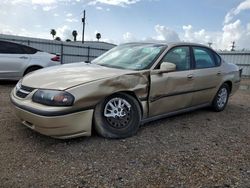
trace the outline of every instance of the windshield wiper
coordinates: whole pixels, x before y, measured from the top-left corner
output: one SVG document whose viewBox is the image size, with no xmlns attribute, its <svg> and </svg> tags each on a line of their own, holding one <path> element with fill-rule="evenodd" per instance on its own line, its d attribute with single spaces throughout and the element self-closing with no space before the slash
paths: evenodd
<svg viewBox="0 0 250 188">
<path fill-rule="evenodd" d="M 125 68 L 118 66 L 112 65 L 102 64 L 98 64 L 98 65 L 111 68 L 124 69 L 125 69 Z"/>
</svg>

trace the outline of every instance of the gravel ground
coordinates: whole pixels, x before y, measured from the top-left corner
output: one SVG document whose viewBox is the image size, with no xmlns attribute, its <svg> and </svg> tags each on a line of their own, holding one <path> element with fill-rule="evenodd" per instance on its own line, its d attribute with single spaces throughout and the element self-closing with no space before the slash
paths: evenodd
<svg viewBox="0 0 250 188">
<path fill-rule="evenodd" d="M 21 125 L 15 116 L 9 100 L 9 93 L 15 83 L 0 83 L 0 187 L 126 187 L 250 187 L 250 90 L 240 90 L 233 96 L 224 112 L 218 113 L 212 112 L 208 109 L 203 109 L 193 112 L 157 121 L 144 125 L 134 137 L 121 140 L 109 140 L 96 136 L 65 140 L 58 140 L 38 134 Z M 250 80 L 243 80 L 244 85 L 250 84 Z"/>
</svg>

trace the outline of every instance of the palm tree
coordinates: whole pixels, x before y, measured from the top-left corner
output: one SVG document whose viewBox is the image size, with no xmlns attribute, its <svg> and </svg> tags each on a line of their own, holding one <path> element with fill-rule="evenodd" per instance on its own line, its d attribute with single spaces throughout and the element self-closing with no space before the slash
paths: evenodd
<svg viewBox="0 0 250 188">
<path fill-rule="evenodd" d="M 96 33 L 96 37 L 98 41 L 100 40 L 101 36 L 101 34 L 100 33 Z"/>
<path fill-rule="evenodd" d="M 76 41 L 76 39 L 78 34 L 76 30 L 73 30 L 72 34 L 74 38 L 75 43 Z"/>
<path fill-rule="evenodd" d="M 57 37 L 53 40 L 61 41 L 61 38 L 59 37 Z"/>
<path fill-rule="evenodd" d="M 55 29 L 51 29 L 50 34 L 51 34 L 53 38 L 53 40 L 56 34 L 56 30 Z"/>
</svg>

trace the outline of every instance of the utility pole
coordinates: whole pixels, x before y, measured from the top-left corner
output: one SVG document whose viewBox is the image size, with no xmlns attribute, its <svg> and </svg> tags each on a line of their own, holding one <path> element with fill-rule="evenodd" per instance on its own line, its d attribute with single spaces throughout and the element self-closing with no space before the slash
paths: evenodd
<svg viewBox="0 0 250 188">
<path fill-rule="evenodd" d="M 236 48 L 235 44 L 235 41 L 232 42 L 231 51 L 235 51 L 235 46 Z"/>
<path fill-rule="evenodd" d="M 83 25 L 82 36 L 82 43 L 84 43 L 84 39 L 85 27 L 85 23 L 86 19 L 85 10 L 83 12 L 83 16 L 82 21 Z"/>
<path fill-rule="evenodd" d="M 208 42 L 209 47 L 211 48 L 211 47 L 213 43 L 212 42 Z"/>
</svg>

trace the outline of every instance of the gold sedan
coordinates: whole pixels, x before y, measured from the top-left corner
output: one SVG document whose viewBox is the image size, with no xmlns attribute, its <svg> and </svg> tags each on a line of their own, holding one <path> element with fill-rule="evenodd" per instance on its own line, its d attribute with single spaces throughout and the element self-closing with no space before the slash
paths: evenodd
<svg viewBox="0 0 250 188">
<path fill-rule="evenodd" d="M 42 134 L 62 139 L 83 136 L 90 136 L 94 128 L 100 136 L 110 138 L 124 138 L 134 135 L 143 123 L 200 108 L 210 106 L 215 111 L 222 111 L 226 106 L 229 98 L 239 87 L 241 77 L 239 68 L 235 65 L 227 63 L 213 50 L 203 45 L 187 43 L 157 44 L 153 43 L 130 43 L 115 47 L 90 63 L 75 63 L 43 69 L 29 74 L 19 81 L 11 93 L 11 100 L 15 107 L 16 113 L 24 125 Z"/>
</svg>

